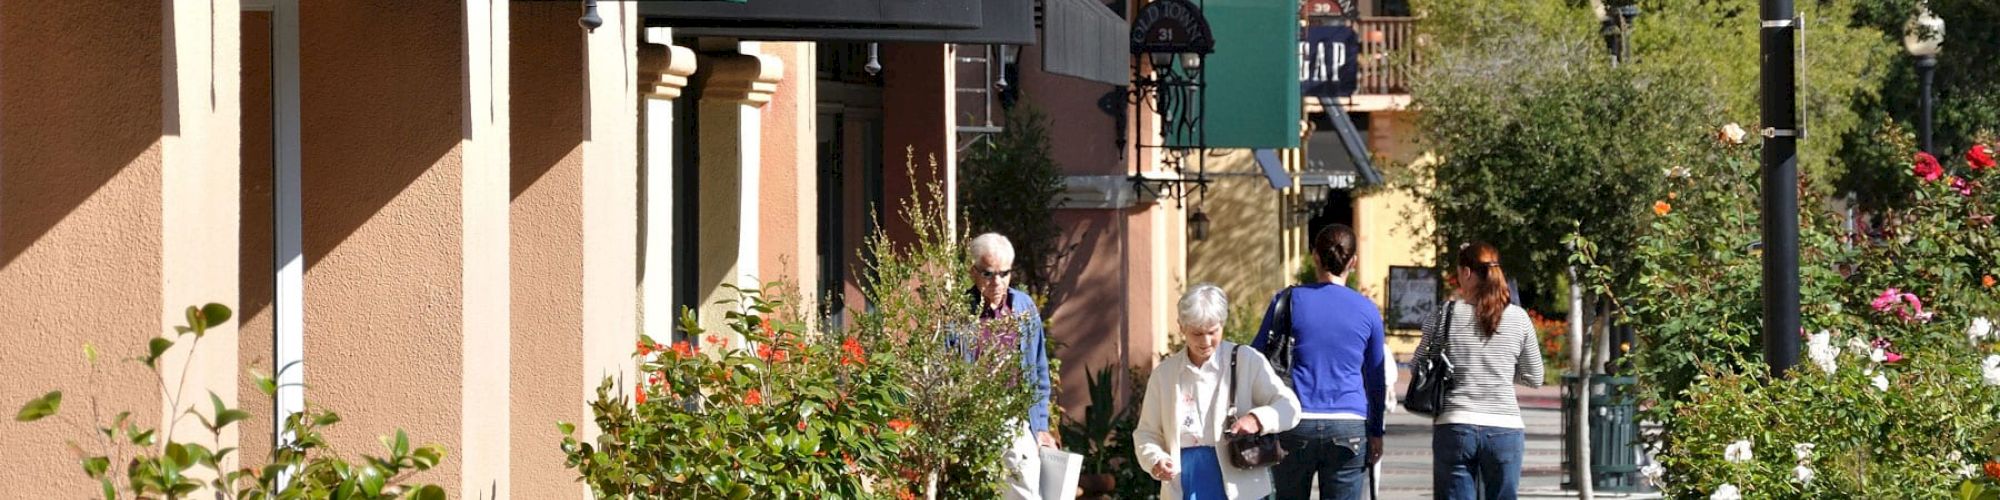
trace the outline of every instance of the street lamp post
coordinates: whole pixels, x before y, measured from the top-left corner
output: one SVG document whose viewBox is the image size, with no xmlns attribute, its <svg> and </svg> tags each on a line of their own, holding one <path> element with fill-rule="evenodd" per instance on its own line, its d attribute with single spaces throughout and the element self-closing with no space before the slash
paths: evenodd
<svg viewBox="0 0 2000 500">
<path fill-rule="evenodd" d="M 1919 13 L 1906 24 L 1903 42 L 1907 52 L 1916 58 L 1915 64 L 1921 80 L 1920 109 L 1920 144 L 1923 151 L 1934 155 L 1938 153 L 1933 148 L 1933 118 L 1934 98 L 1933 83 L 1938 54 L 1941 50 L 1944 39 L 1944 21 L 1931 13 L 1927 7 L 1921 7 Z"/>
<path fill-rule="evenodd" d="M 1762 345 L 1770 376 L 1781 376 L 1797 363 L 1801 333 L 1799 285 L 1797 141 L 1799 137 L 1794 42 L 1797 26 L 1793 0 L 1761 0 L 1760 7 L 1760 91 L 1763 144 L 1761 156 L 1761 200 L 1763 256 L 1762 269 L 1763 313 Z"/>
</svg>

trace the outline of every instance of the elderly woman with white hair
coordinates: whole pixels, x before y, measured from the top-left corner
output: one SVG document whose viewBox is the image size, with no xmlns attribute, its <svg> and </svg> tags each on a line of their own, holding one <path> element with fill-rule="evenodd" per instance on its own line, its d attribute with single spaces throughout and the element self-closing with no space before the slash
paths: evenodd
<svg viewBox="0 0 2000 500">
<path fill-rule="evenodd" d="M 1179 301 L 1179 324 L 1186 348 L 1163 359 L 1150 376 L 1134 438 L 1138 463 L 1161 483 L 1160 498 L 1210 500 L 1265 497 L 1274 491 L 1269 468 L 1240 469 L 1221 457 L 1217 449 L 1227 434 L 1273 434 L 1289 430 L 1299 422 L 1300 403 L 1259 352 L 1221 339 L 1229 307 L 1225 294 L 1212 284 L 1200 284 L 1187 291 Z"/>
</svg>

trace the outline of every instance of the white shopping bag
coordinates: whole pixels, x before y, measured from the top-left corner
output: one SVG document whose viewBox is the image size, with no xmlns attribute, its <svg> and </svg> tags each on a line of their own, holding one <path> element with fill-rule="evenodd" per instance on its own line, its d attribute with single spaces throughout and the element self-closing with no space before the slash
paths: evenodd
<svg viewBox="0 0 2000 500">
<path fill-rule="evenodd" d="M 1044 500 L 1064 500 L 1077 498 L 1083 456 L 1057 449 L 1041 448 L 1041 469 L 1039 493 Z"/>
</svg>

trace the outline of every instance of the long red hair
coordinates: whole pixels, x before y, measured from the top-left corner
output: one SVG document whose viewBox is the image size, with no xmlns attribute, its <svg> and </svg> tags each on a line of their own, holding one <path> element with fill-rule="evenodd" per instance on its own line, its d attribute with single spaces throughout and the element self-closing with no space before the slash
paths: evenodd
<svg viewBox="0 0 2000 500">
<path fill-rule="evenodd" d="M 1489 337 L 1497 332 L 1498 325 L 1509 302 L 1509 292 L 1497 249 L 1489 243 L 1475 242 L 1463 247 L 1457 256 L 1457 267 L 1468 272 L 1471 281 L 1458 284 L 1475 307 L 1478 331 L 1483 336 Z"/>
</svg>

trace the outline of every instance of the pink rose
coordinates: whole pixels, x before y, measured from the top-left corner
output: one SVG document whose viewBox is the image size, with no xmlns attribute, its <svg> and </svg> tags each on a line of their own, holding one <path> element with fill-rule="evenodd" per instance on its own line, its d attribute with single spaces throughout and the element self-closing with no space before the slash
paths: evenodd
<svg viewBox="0 0 2000 500">
<path fill-rule="evenodd" d="M 1950 188 L 1956 191 L 1963 196 L 1972 196 L 1973 184 L 1962 177 L 1952 176 L 1950 182 Z"/>
</svg>

